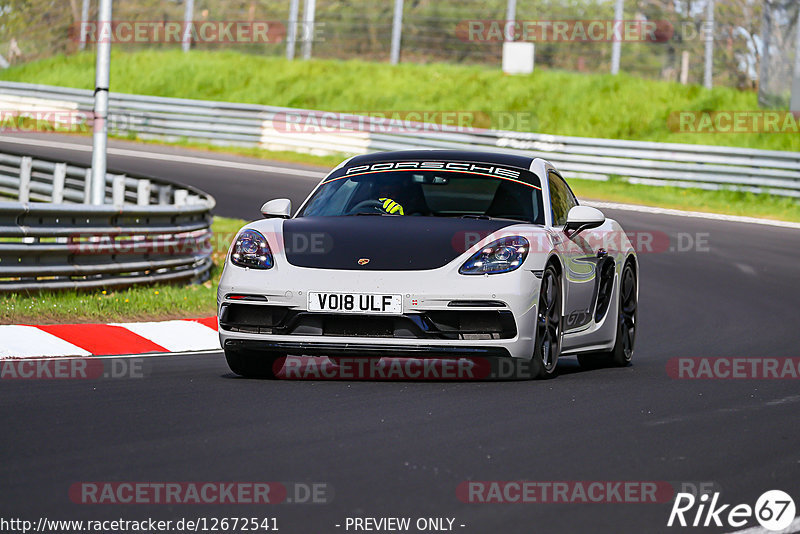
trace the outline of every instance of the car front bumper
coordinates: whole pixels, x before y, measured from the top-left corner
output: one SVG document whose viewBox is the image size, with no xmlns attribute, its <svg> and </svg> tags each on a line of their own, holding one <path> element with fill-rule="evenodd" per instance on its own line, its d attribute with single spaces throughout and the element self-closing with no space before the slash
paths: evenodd
<svg viewBox="0 0 800 534">
<path fill-rule="evenodd" d="M 496 275 L 468 276 L 460 275 L 450 267 L 424 271 L 356 271 L 309 269 L 283 264 L 267 271 L 247 270 L 228 264 L 220 281 L 218 297 L 220 324 L 219 334 L 223 348 L 270 351 L 298 355 L 430 357 L 459 357 L 480 356 L 530 358 L 533 352 L 536 320 L 536 310 L 540 281 L 535 272 L 523 269 Z M 511 312 L 515 328 L 513 337 L 498 339 L 475 338 L 465 339 L 436 339 L 429 337 L 382 337 L 347 335 L 307 335 L 302 333 L 276 334 L 267 329 L 263 331 L 234 331 L 223 320 L 225 306 L 236 305 L 279 307 L 309 316 L 307 298 L 308 291 L 339 293 L 402 294 L 404 316 L 427 313 L 484 311 Z M 253 295 L 264 300 L 244 302 L 229 298 L 233 295 Z M 453 302 L 479 302 L 484 305 L 454 307 Z"/>
</svg>

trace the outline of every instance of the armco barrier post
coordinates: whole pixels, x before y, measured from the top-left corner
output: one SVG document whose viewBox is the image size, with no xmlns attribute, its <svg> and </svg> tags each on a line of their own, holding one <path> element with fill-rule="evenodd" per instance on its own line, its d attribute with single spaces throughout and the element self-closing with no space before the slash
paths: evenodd
<svg viewBox="0 0 800 534">
<path fill-rule="evenodd" d="M 97 44 L 96 70 L 93 133 L 92 172 L 92 204 L 97 205 L 103 204 L 105 192 L 107 126 L 109 87 L 110 55 L 111 43 L 109 39 L 100 39 Z M 102 28 L 111 24 L 112 16 L 111 0 L 100 0 L 98 15 L 98 27 Z"/>
<path fill-rule="evenodd" d="M 714 16 L 715 0 L 707 0 L 705 30 L 704 34 L 705 42 L 704 80 L 704 85 L 707 89 L 711 89 L 713 85 L 713 60 L 714 38 Z"/>
<path fill-rule="evenodd" d="M 796 23 L 797 29 L 795 48 L 795 59 L 793 73 L 792 91 L 791 94 L 790 110 L 797 112 L 800 111 L 800 10 L 798 10 L 798 15 Z"/>
<path fill-rule="evenodd" d="M 182 40 L 182 49 L 184 53 L 189 52 L 191 45 L 192 25 L 194 6 L 194 0 L 185 0 L 184 20 L 184 24 Z"/>
<path fill-rule="evenodd" d="M 304 20 L 303 37 L 303 59 L 307 60 L 311 58 L 312 48 L 312 43 L 315 33 L 314 29 L 315 21 L 315 0 L 305 0 L 303 16 Z"/>
<path fill-rule="evenodd" d="M 508 42 L 514 41 L 514 27 L 516 16 L 516 0 L 508 0 L 507 4 L 506 15 L 506 19 L 504 27 L 504 40 Z"/>
<path fill-rule="evenodd" d="M 84 50 L 86 46 L 87 34 L 87 24 L 89 16 L 89 0 L 83 0 L 82 5 L 80 25 L 80 33 L 79 50 Z"/>
<path fill-rule="evenodd" d="M 391 64 L 396 64 L 399 62 L 400 50 L 402 35 L 402 25 L 404 0 L 395 0 L 394 8 L 393 21 L 390 58 Z"/>
<path fill-rule="evenodd" d="M 297 28 L 299 5 L 299 0 L 290 0 L 290 4 L 289 15 L 287 23 L 288 26 L 287 31 L 287 43 L 286 56 L 287 60 L 293 60 L 295 55 L 295 50 L 297 38 Z"/>
<path fill-rule="evenodd" d="M 614 25 L 615 27 L 613 36 L 611 66 L 611 74 L 618 74 L 620 65 L 622 29 L 622 20 L 624 16 L 624 0 L 616 0 L 615 6 Z"/>
</svg>

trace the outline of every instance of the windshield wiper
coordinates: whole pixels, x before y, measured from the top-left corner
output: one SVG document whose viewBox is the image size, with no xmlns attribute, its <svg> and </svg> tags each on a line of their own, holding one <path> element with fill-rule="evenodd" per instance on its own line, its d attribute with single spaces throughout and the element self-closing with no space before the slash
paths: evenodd
<svg viewBox="0 0 800 534">
<path fill-rule="evenodd" d="M 503 219 L 523 222 L 530 223 L 530 221 L 526 219 L 517 217 L 505 216 L 498 217 L 494 217 L 483 214 L 464 214 L 459 217 L 463 218 L 485 220 L 499 220 Z"/>
</svg>

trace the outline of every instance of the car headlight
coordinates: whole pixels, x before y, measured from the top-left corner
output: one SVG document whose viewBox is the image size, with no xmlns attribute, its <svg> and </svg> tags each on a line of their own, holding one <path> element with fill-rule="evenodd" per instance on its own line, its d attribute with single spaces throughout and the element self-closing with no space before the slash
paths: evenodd
<svg viewBox="0 0 800 534">
<path fill-rule="evenodd" d="M 235 265 L 257 269 L 269 269 L 273 267 L 274 261 L 272 254 L 266 239 L 260 232 L 253 230 L 243 230 L 237 237 L 231 252 L 231 262 Z"/>
<path fill-rule="evenodd" d="M 526 238 L 519 236 L 512 236 L 499 239 L 483 247 L 461 266 L 458 273 L 467 275 L 480 274 L 496 274 L 509 272 L 518 268 L 526 258 L 530 246 Z"/>
</svg>

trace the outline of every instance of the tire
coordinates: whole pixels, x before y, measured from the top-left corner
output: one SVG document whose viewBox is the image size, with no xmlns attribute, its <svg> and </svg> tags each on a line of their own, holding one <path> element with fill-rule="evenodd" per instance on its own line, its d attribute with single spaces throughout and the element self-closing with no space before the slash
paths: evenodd
<svg viewBox="0 0 800 534">
<path fill-rule="evenodd" d="M 591 353 L 577 356 L 581 366 L 588 369 L 593 369 L 607 367 L 624 367 L 631 364 L 633 355 L 636 333 L 637 311 L 638 306 L 637 291 L 637 281 L 636 274 L 630 262 L 624 266 L 620 279 L 620 285 L 618 299 L 618 312 L 617 327 L 614 346 L 610 351 Z"/>
<path fill-rule="evenodd" d="M 557 364 L 561 349 L 563 333 L 562 300 L 562 289 L 560 276 L 552 264 L 547 266 L 543 274 L 537 311 L 537 319 L 534 352 L 530 362 L 528 377 L 534 379 L 548 379 L 556 376 Z"/>
<path fill-rule="evenodd" d="M 285 355 L 269 352 L 263 352 L 240 350 L 225 349 L 225 355 L 228 365 L 232 372 L 243 377 L 252 378 L 258 378 L 275 379 L 277 373 L 283 366 L 279 364 L 276 369 L 277 360 L 285 356 Z"/>
</svg>

